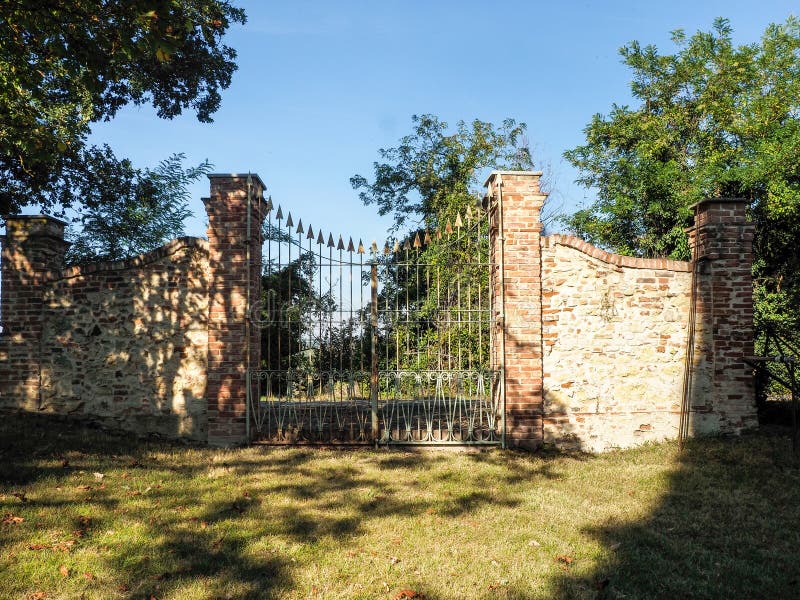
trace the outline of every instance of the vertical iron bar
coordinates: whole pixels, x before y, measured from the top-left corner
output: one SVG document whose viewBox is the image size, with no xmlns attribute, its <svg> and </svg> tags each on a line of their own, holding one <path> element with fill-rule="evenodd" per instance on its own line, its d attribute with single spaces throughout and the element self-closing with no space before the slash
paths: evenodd
<svg viewBox="0 0 800 600">
<path fill-rule="evenodd" d="M 323 261 L 321 239 L 322 232 L 320 229 L 316 242 L 318 246 L 318 250 L 317 254 L 318 258 L 317 268 L 318 272 L 318 286 L 319 290 L 318 303 L 318 354 L 317 359 L 319 383 L 320 389 L 319 391 L 322 395 L 323 385 L 323 332 L 323 316 L 324 298 L 322 286 L 322 279 Z"/>
<path fill-rule="evenodd" d="M 277 325 L 276 329 L 277 343 L 276 351 L 277 355 L 277 369 L 282 371 L 282 352 L 281 343 L 283 324 L 283 300 L 278 293 L 277 304 L 277 316 L 276 321 Z M 278 278 L 280 278 L 280 274 L 283 267 L 282 262 L 281 239 L 281 227 L 280 223 L 281 219 L 276 214 L 277 226 L 277 249 L 278 257 L 277 270 Z M 281 290 L 279 285 L 277 285 L 279 293 Z"/>
<path fill-rule="evenodd" d="M 363 349 L 364 340 L 363 342 L 365 328 L 364 325 L 364 316 L 363 311 L 364 307 L 363 294 L 363 290 L 364 286 L 363 281 L 364 268 L 363 261 L 363 254 L 361 241 L 359 241 L 359 289 L 360 293 L 359 316 L 359 363 L 360 371 L 364 372 L 364 364 L 363 357 L 364 347 Z"/>
<path fill-rule="evenodd" d="M 402 262 L 399 262 L 396 267 L 395 272 L 395 311 L 393 323 L 395 334 L 395 361 L 394 370 L 401 370 L 400 353 L 400 345 L 401 347 L 400 336 L 401 310 L 399 305 L 400 295 L 400 289 L 399 285 L 400 277 L 400 270 L 402 266 Z M 388 347 L 388 339 L 387 342 L 387 369 L 389 368 Z"/>
<path fill-rule="evenodd" d="M 343 314 L 343 274 L 342 241 L 340 236 L 338 252 L 339 250 L 339 326 L 340 330 L 339 355 L 339 377 L 342 378 L 344 349 L 344 335 Z"/>
<path fill-rule="evenodd" d="M 420 323 L 418 318 L 420 305 L 420 282 L 419 271 L 420 255 L 421 251 L 419 247 L 415 250 L 415 276 L 416 298 L 416 302 L 414 312 L 414 324 L 415 334 L 414 338 L 417 346 L 415 353 L 416 355 L 416 368 L 419 369 L 421 362 L 421 351 L 419 347 L 420 343 L 419 344 Z"/>
<path fill-rule="evenodd" d="M 290 212 L 287 221 L 287 251 L 288 255 L 287 260 L 288 286 L 287 308 L 286 311 L 286 326 L 288 334 L 287 338 L 288 350 L 287 348 L 288 362 L 288 368 L 289 376 L 291 379 L 292 361 L 292 338 L 291 325 L 292 293 L 292 258 L 291 260 L 292 250 L 291 227 L 289 224 L 291 214 Z M 293 397 L 293 391 L 290 387 L 290 397 Z"/>
<path fill-rule="evenodd" d="M 334 352 L 333 349 L 333 331 L 332 322 L 333 310 L 329 310 L 328 313 L 329 329 L 328 333 L 329 341 L 329 378 L 333 379 L 333 372 L 334 368 L 333 357 Z M 329 296 L 332 297 L 333 288 L 332 271 L 332 256 L 333 244 L 330 242 L 332 234 L 329 234 L 329 242 L 328 246 L 329 250 L 329 279 L 328 284 Z M 335 395 L 335 380 L 333 381 L 334 389 L 334 397 Z"/>
<path fill-rule="evenodd" d="M 268 369 L 272 369 L 271 357 L 271 353 L 273 322 L 273 310 L 272 304 L 273 296 L 274 289 L 267 292 L 267 297 L 270 301 L 266 307 L 268 312 L 267 319 L 267 361 L 266 365 Z M 269 209 L 268 218 L 268 229 L 267 252 L 267 278 L 271 283 L 272 269 L 271 255 L 272 253 L 272 239 L 273 235 L 272 224 L 272 215 L 273 211 Z"/>
<path fill-rule="evenodd" d="M 404 284 L 406 296 L 405 303 L 405 324 L 406 350 L 403 357 L 407 357 L 410 353 L 410 316 L 409 312 L 410 300 L 409 292 L 410 278 L 410 266 L 409 249 L 405 248 L 405 279 Z M 398 362 L 398 368 L 400 368 L 399 361 Z"/>
<path fill-rule="evenodd" d="M 506 449 L 506 377 L 505 366 L 506 344 L 505 303 L 504 243 L 505 241 L 503 215 L 502 188 L 502 178 L 498 176 L 497 182 L 498 198 L 497 210 L 498 216 L 498 239 L 500 248 L 499 265 L 500 303 L 500 343 L 501 349 L 500 364 L 501 372 L 500 377 L 502 414 L 501 412 L 501 446 Z"/>
<path fill-rule="evenodd" d="M 373 261 L 371 265 L 371 345 L 372 348 L 370 390 L 371 394 L 371 425 L 373 439 L 377 445 L 379 436 L 378 409 L 378 355 L 377 351 L 378 305 L 378 281 L 376 257 L 373 257 Z"/>
</svg>

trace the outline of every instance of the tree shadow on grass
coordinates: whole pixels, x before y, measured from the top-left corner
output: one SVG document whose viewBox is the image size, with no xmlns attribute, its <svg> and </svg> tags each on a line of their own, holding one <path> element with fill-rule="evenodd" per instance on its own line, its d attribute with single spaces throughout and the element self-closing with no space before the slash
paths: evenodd
<svg viewBox="0 0 800 600">
<path fill-rule="evenodd" d="M 602 543 L 603 551 L 586 574 L 577 564 L 563 569 L 563 574 L 549 582 L 553 598 L 777 598 L 800 597 L 800 474 L 786 439 L 753 435 L 735 439 L 690 440 L 678 457 L 670 474 L 666 492 L 646 518 L 639 520 L 617 520 L 586 528 L 581 532 Z"/>
<path fill-rule="evenodd" d="M 341 553 L 376 524 L 393 519 L 429 520 L 434 527 L 468 517 L 483 507 L 517 508 L 521 501 L 508 482 L 507 459 L 493 452 L 472 454 L 468 460 L 496 466 L 499 475 L 491 489 L 462 489 L 462 482 L 473 483 L 471 470 L 451 471 L 452 455 L 439 452 L 348 453 L 341 462 L 336 452 L 314 449 L 249 449 L 229 451 L 140 439 L 127 435 L 109 434 L 90 426 L 41 415 L 14 415 L 0 427 L 0 485 L 4 491 L 29 489 L 33 499 L 24 508 L 44 522 L 40 549 L 21 559 L 42 562 L 42 568 L 56 574 L 49 584 L 68 594 L 76 592 L 57 576 L 59 561 L 69 561 L 72 555 L 57 555 L 43 529 L 58 530 L 58 542 L 71 541 L 71 548 L 98 555 L 93 566 L 79 567 L 98 570 L 97 581 L 116 588 L 122 597 L 221 597 L 239 599 L 279 597 L 296 585 L 293 575 L 299 563 L 314 565 L 307 552 Z M 547 462 L 530 462 L 520 455 L 514 477 L 559 477 Z M 0 532 L 0 548 L 21 544 L 18 532 L 5 527 Z M 448 490 L 440 495 L 429 492 L 432 485 Z M 88 598 L 102 596 L 102 587 Z M 107 534 L 112 529 L 123 530 L 118 535 Z"/>
<path fill-rule="evenodd" d="M 59 562 L 96 552 L 98 582 L 86 584 L 87 598 L 99 597 L 118 586 L 120 597 L 279 598 L 309 582 L 302 569 L 329 569 L 320 576 L 327 582 L 353 577 L 347 562 L 369 561 L 385 570 L 408 542 L 434 535 L 438 542 L 421 547 L 436 553 L 443 540 L 486 547 L 484 555 L 471 554 L 467 565 L 447 554 L 436 560 L 441 577 L 449 568 L 467 578 L 469 570 L 485 570 L 469 598 L 645 598 L 798 597 L 800 582 L 800 471 L 791 458 L 788 440 L 764 435 L 691 441 L 680 456 L 666 447 L 599 459 L 578 477 L 576 468 L 595 458 L 582 454 L 548 456 L 480 451 L 455 458 L 447 452 L 343 452 L 313 449 L 246 449 L 229 451 L 141 440 L 28 416 L 0 424 L 0 490 L 5 494 L 0 512 L 27 510 L 25 524 L 53 519 L 80 552 L 28 551 L 19 560 L 38 561 L 55 574 L 50 587 L 70 595 L 77 589 L 58 575 Z M 611 519 L 596 518 L 592 502 L 614 502 L 606 495 L 582 494 L 583 486 L 603 487 L 605 483 L 588 477 L 614 477 L 614 468 L 635 465 L 627 474 L 632 493 L 646 495 L 649 484 L 659 491 L 652 501 L 618 503 Z M 580 495 L 559 517 L 563 523 L 547 530 L 548 515 L 537 514 L 543 549 L 531 547 L 524 529 L 531 510 L 554 510 L 550 495 L 573 489 Z M 525 553 L 542 555 L 537 587 L 515 573 L 504 583 L 489 562 L 499 546 L 514 547 L 514 568 L 528 569 Z M 446 581 L 405 573 L 429 600 L 450 598 Z M 0 527 L 0 548 L 19 547 L 20 539 L 52 544 L 48 536 L 19 538 L 22 527 Z M 676 459 L 658 483 L 645 483 L 650 465 L 666 456 Z M 507 530 L 482 529 L 482 520 L 502 511 Z M 557 562 L 562 547 L 574 545 L 573 562 Z M 10 493 L 32 489 L 29 504 L 20 504 Z M 564 540 L 563 522 L 576 523 L 574 539 Z M 71 496 L 43 493 L 55 486 L 62 486 Z M 0 575 L 0 590 L 26 591 L 12 587 Z M 624 496 L 628 484 L 607 483 Z M 413 545 L 403 561 L 415 559 Z M 120 529 L 117 537 L 106 535 L 108 529 Z M 417 525 L 420 531 L 394 530 Z M 107 475 L 95 481 L 93 470 Z M 367 539 L 368 550 L 357 547 Z"/>
</svg>

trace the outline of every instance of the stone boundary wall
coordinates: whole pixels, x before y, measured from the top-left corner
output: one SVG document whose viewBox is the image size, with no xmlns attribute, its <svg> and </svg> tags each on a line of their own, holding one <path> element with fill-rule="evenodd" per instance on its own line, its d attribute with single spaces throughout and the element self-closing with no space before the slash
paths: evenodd
<svg viewBox="0 0 800 600">
<path fill-rule="evenodd" d="M 542 295 L 544 396 L 543 417 L 543 443 L 594 451 L 629 446 L 645 441 L 676 437 L 678 433 L 691 294 L 691 263 L 670 260 L 636 258 L 610 254 L 574 236 L 554 235 L 542 238 Z"/>
<path fill-rule="evenodd" d="M 539 187 L 540 172 L 497 171 L 486 182 L 491 227 L 492 366 L 503 371 L 502 386 L 494 391 L 503 409 L 506 446 L 533 450 L 545 444 L 597 451 L 677 436 L 683 395 L 687 388 L 689 434 L 742 431 L 757 424 L 751 369 L 742 360 L 753 354 L 752 257 L 753 225 L 747 221 L 743 199 L 710 199 L 695 206 L 694 226 L 688 230 L 693 263 L 612 255 L 570 235 L 543 236 L 540 213 L 547 196 Z M 258 175 L 210 174 L 210 197 L 203 200 L 209 218 L 208 241 L 185 237 L 137 258 L 63 269 L 65 223 L 44 215 L 8 218 L 2 244 L 0 313 L 4 328 L 0 341 L 0 408 L 78 415 L 133 431 L 188 438 L 225 446 L 248 442 L 247 371 L 260 365 L 259 332 L 252 329 L 247 308 L 261 296 L 262 224 L 269 210 Z"/>
<path fill-rule="evenodd" d="M 197 238 L 181 238 L 149 253 L 120 261 L 95 263 L 47 271 L 41 277 L 40 338 L 25 340 L 22 326 L 15 340 L 4 336 L 4 341 L 17 356 L 27 342 L 38 356 L 37 365 L 39 385 L 36 394 L 16 394 L 0 390 L 0 406 L 89 418 L 116 428 L 206 441 L 207 436 L 206 387 L 208 324 L 208 243 Z"/>
<path fill-rule="evenodd" d="M 259 335 L 250 331 L 246 302 L 260 297 L 262 225 L 267 212 L 261 179 L 256 175 L 209 174 L 211 194 L 204 200 L 209 219 L 208 241 L 183 237 L 151 252 L 129 259 L 63 268 L 65 222 L 44 215 L 8 217 L 2 243 L 2 334 L 0 338 L 0 409 L 37 411 L 81 417 L 120 429 L 193 439 L 216 445 L 234 445 L 247 442 L 246 369 L 259 365 Z"/>
<path fill-rule="evenodd" d="M 547 445 L 593 451 L 632 446 L 646 441 L 678 437 L 684 394 L 687 399 L 687 434 L 737 433 L 757 425 L 752 372 L 743 359 L 753 354 L 752 257 L 753 226 L 746 217 L 745 199 L 709 199 L 695 205 L 694 226 L 687 230 L 694 262 L 636 258 L 611 254 L 575 237 L 560 234 L 543 237 L 540 213 L 547 196 L 539 187 L 540 172 L 496 171 L 486 181 L 491 220 L 491 279 L 495 328 L 491 353 L 503 372 L 502 396 L 507 424 L 506 443 L 510 447 L 531 448 Z"/>
</svg>

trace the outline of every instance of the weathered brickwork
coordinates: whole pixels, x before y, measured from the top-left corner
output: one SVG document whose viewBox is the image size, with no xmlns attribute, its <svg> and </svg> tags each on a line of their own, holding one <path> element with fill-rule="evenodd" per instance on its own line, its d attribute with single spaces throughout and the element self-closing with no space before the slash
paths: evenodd
<svg viewBox="0 0 800 600">
<path fill-rule="evenodd" d="M 2 245 L 2 303 L 0 307 L 3 329 L 0 339 L 0 406 L 16 406 L 23 409 L 36 410 L 40 404 L 40 341 L 42 333 L 42 310 L 45 282 L 51 273 L 61 268 L 67 245 L 64 239 L 65 222 L 42 216 L 22 216 L 8 219 L 6 223 L 6 235 L 0 238 Z"/>
<path fill-rule="evenodd" d="M 492 230 L 491 261 L 494 266 L 491 275 L 494 321 L 499 327 L 492 338 L 492 348 L 495 364 L 502 366 L 504 372 L 506 435 L 507 446 L 534 449 L 542 444 L 542 372 L 541 267 L 540 237 L 542 228 L 540 213 L 546 197 L 539 189 L 540 173 L 516 172 L 494 172 L 486 182 L 490 201 Z"/>
<path fill-rule="evenodd" d="M 752 296 L 752 225 L 746 222 L 744 201 L 716 200 L 700 203 L 696 208 L 695 227 L 689 230 L 692 247 L 696 244 L 696 278 L 692 278 L 692 263 L 659 259 L 641 259 L 610 254 L 570 235 L 541 236 L 540 212 L 545 196 L 539 188 L 539 173 L 496 172 L 487 181 L 492 220 L 492 289 L 496 328 L 492 348 L 495 363 L 504 369 L 508 446 L 535 447 L 543 443 L 568 448 L 600 451 L 678 436 L 692 318 L 694 325 L 689 359 L 689 433 L 736 432 L 757 425 L 751 372 L 742 359 L 753 353 Z M 692 285 L 697 291 L 696 313 L 691 310 Z"/>
<path fill-rule="evenodd" d="M 563 447 L 574 447 L 594 451 L 627 446 L 647 440 L 677 437 L 682 393 L 690 301 L 690 264 L 674 261 L 637 259 L 608 254 L 573 236 L 553 235 L 542 239 L 542 262 L 544 406 L 544 441 Z"/>
<path fill-rule="evenodd" d="M 246 375 L 248 368 L 257 369 L 260 363 L 260 332 L 251 331 L 250 317 L 247 313 L 248 294 L 252 304 L 260 298 L 262 265 L 261 261 L 262 225 L 268 211 L 263 196 L 264 186 L 258 176 L 252 175 L 248 184 L 248 176 L 228 175 L 211 175 L 211 196 L 204 201 L 209 220 L 208 237 L 210 249 L 209 260 L 210 291 L 208 345 L 208 401 L 209 443 L 224 446 L 247 442 L 247 402 Z"/>
<path fill-rule="evenodd" d="M 206 361 L 208 296 L 207 267 L 207 244 L 202 240 L 183 238 L 147 255 L 122 261 L 69 268 L 53 277 L 45 286 L 42 319 L 40 411 L 92 416 L 125 429 L 206 440 Z"/>
<path fill-rule="evenodd" d="M 4 262 L 4 327 L 2 346 L 9 355 L 6 385 L 0 386 L 0 404 L 4 408 L 17 408 L 86 417 L 112 426 L 139 432 L 153 432 L 168 436 L 206 440 L 206 410 L 205 401 L 208 291 L 206 276 L 208 262 L 206 241 L 189 238 L 179 239 L 156 251 L 128 260 L 59 269 L 65 248 L 62 223 L 49 218 L 39 221 L 23 218 L 9 221 L 8 234 L 26 232 L 26 237 L 61 254 L 49 263 L 38 263 L 35 292 L 28 285 L 18 294 L 11 278 L 15 264 L 26 264 L 34 245 L 20 246 L 7 237 L 4 246 L 10 264 Z"/>
<path fill-rule="evenodd" d="M 209 218 L 209 241 L 183 237 L 145 255 L 120 261 L 63 269 L 65 223 L 46 216 L 8 218 L 6 235 L 2 239 L 2 306 L 3 334 L 0 338 L 0 408 L 42 411 L 79 416 L 132 431 L 190 438 L 224 446 L 246 442 L 246 368 L 259 365 L 259 333 L 250 331 L 246 311 L 247 297 L 257 300 L 260 295 L 262 224 L 266 211 L 261 180 L 256 176 L 212 175 L 210 198 L 205 200 Z"/>
<path fill-rule="evenodd" d="M 698 432 L 714 431 L 737 432 L 757 425 L 752 370 L 742 359 L 754 354 L 753 304 L 751 267 L 754 226 L 746 218 L 746 201 L 737 199 L 714 199 L 699 203 L 695 208 L 695 226 L 688 230 L 690 245 L 697 259 L 697 332 L 692 374 L 691 399 L 694 430 Z"/>
</svg>

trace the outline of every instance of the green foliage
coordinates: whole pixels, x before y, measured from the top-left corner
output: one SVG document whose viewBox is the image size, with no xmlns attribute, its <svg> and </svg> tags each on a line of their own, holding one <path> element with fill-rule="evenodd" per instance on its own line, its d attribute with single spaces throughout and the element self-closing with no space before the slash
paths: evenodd
<svg viewBox="0 0 800 600">
<path fill-rule="evenodd" d="M 104 151 L 111 159 L 106 161 L 103 156 L 94 167 L 97 176 L 107 179 L 98 186 L 87 187 L 83 191 L 88 207 L 80 218 L 81 230 L 73 235 L 66 259 L 68 263 L 81 263 L 99 260 L 114 260 L 148 251 L 182 235 L 184 221 L 191 214 L 187 207 L 190 197 L 188 186 L 210 171 L 211 165 L 206 161 L 195 167 L 182 169 L 183 154 L 176 154 L 161 162 L 156 169 L 135 170 L 128 160 L 117 161 L 107 146 Z M 103 197 L 113 191 L 113 195 Z"/>
<path fill-rule="evenodd" d="M 365 205 L 377 204 L 380 215 L 392 214 L 395 220 L 394 231 L 401 230 L 409 219 L 417 225 L 435 227 L 439 216 L 453 217 L 475 201 L 480 174 L 488 168 L 528 169 L 533 167 L 529 149 L 524 144 L 525 124 L 506 119 L 500 128 L 476 119 L 469 125 L 459 120 L 454 133 L 448 133 L 448 125 L 433 115 L 412 116 L 413 133 L 402 138 L 397 148 L 379 149 L 379 155 L 384 162 L 374 162 L 374 180 L 371 182 L 359 174 L 350 179 L 353 188 L 361 191 L 359 195 Z"/>
<path fill-rule="evenodd" d="M 757 321 L 762 331 L 765 323 L 778 321 L 796 332 L 800 321 L 800 260 L 796 249 L 800 246 L 800 36 L 800 20 L 791 16 L 785 23 L 769 25 L 758 44 L 735 46 L 729 21 L 717 18 L 711 31 L 687 36 L 681 31 L 674 32 L 675 54 L 660 54 L 654 46 L 633 42 L 621 49 L 622 60 L 632 71 L 631 91 L 638 107 L 613 105 L 609 116 L 596 115 L 585 129 L 586 143 L 565 153 L 565 157 L 581 172 L 579 183 L 597 190 L 597 201 L 566 219 L 566 226 L 589 241 L 622 254 L 688 259 L 689 250 L 684 229 L 691 221 L 690 205 L 707 197 L 740 197 L 748 199 L 757 231 L 754 247 Z"/>
<path fill-rule="evenodd" d="M 92 201 L 115 194 L 115 188 L 128 183 L 130 166 L 117 161 L 110 152 L 85 145 L 92 123 L 111 119 L 123 105 L 152 103 L 159 117 L 172 118 L 191 108 L 200 121 L 207 122 L 220 105 L 220 90 L 230 86 L 236 52 L 222 43 L 222 37 L 232 23 L 245 23 L 245 13 L 224 0 L 131 0 L 123 3 L 100 0 L 47 1 L 34 3 L 17 0 L 4 0 L 0 12 L 0 211 L 0 216 L 15 214 L 25 205 L 37 205 L 47 212 L 81 203 L 93 207 Z M 84 201 L 80 190 L 103 190 Z"/>
<path fill-rule="evenodd" d="M 381 364 L 383 369 L 468 369 L 488 365 L 488 323 L 478 323 L 479 308 L 488 306 L 488 223 L 479 206 L 481 177 L 489 169 L 529 170 L 533 168 L 530 152 L 525 142 L 526 125 L 507 118 L 498 129 L 491 123 L 475 120 L 468 125 L 460 120 L 454 132 L 448 132 L 448 125 L 433 115 L 413 116 L 413 133 L 402 138 L 398 147 L 378 151 L 383 162 L 374 162 L 374 180 L 370 182 L 359 174 L 350 179 L 365 205 L 376 204 L 381 215 L 393 214 L 395 232 L 399 232 L 399 250 L 383 256 L 379 273 L 381 285 L 378 301 L 381 316 L 379 346 Z M 423 244 L 426 232 L 434 238 L 437 230 L 444 238 Z"/>
<path fill-rule="evenodd" d="M 339 351 L 341 344 L 333 344 L 326 325 L 324 334 L 318 326 L 321 319 L 336 310 L 336 305 L 330 293 L 319 293 L 315 285 L 314 277 L 319 268 L 315 253 L 298 248 L 299 256 L 287 264 L 280 264 L 274 259 L 266 262 L 262 279 L 262 294 L 260 316 L 262 330 L 261 337 L 261 356 L 262 368 L 275 371 L 293 370 L 300 376 L 310 373 L 315 362 L 319 365 L 332 364 L 333 351 Z M 266 239 L 285 244 L 293 244 L 291 237 L 276 227 L 267 225 L 264 230 Z"/>
</svg>

